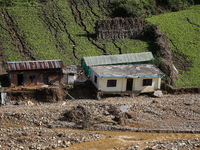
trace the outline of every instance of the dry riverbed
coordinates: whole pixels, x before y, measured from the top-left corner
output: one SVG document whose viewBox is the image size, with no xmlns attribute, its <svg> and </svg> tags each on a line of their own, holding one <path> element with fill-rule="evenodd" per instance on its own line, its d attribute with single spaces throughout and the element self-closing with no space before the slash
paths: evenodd
<svg viewBox="0 0 200 150">
<path fill-rule="evenodd" d="M 43 103 L 31 100 L 30 101 L 16 102 L 12 101 L 0 106 L 0 145 L 1 149 L 54 149 L 58 148 L 69 149 L 146 149 L 150 148 L 155 149 L 197 149 L 200 145 L 200 94 L 186 94 L 184 95 L 166 95 L 162 98 L 149 97 L 146 95 L 135 97 L 136 98 L 124 97 L 106 98 L 101 100 L 101 101 L 86 99 L 77 100 L 79 104 L 72 100 L 68 99 L 54 103 Z M 76 116 L 70 120 L 65 114 L 70 111 L 77 112 L 80 117 L 82 115 L 80 110 L 76 109 L 78 105 L 83 107 L 87 113 L 89 111 L 89 119 L 83 119 L 76 120 Z M 85 130 L 72 130 L 75 129 L 81 129 L 86 121 L 87 120 L 87 125 Z M 125 112 L 121 111 L 122 106 L 129 109 Z M 127 131 L 125 132 L 120 132 L 114 136 L 115 131 Z M 62 130 L 67 128 L 72 128 L 69 130 Z"/>
</svg>

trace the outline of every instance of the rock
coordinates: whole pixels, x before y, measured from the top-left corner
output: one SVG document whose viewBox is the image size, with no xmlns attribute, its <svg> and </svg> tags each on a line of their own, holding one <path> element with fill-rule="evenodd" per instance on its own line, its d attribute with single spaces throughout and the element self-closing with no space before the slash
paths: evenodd
<svg viewBox="0 0 200 150">
<path fill-rule="evenodd" d="M 24 147 L 23 146 L 19 146 L 19 149 L 24 149 Z"/>
<path fill-rule="evenodd" d="M 57 144 L 53 144 L 52 148 L 55 149 L 57 148 Z"/>
<path fill-rule="evenodd" d="M 125 113 L 128 118 L 131 119 L 135 119 L 136 118 L 136 114 L 132 111 L 127 112 Z"/>
<path fill-rule="evenodd" d="M 63 142 L 60 140 L 57 141 L 58 145 L 59 144 Z"/>
<path fill-rule="evenodd" d="M 33 102 L 29 101 L 28 100 L 27 105 L 35 105 Z"/>
<path fill-rule="evenodd" d="M 153 94 L 155 97 L 159 97 L 159 98 L 163 97 L 163 95 L 162 91 L 158 90 L 156 92 L 155 90 Z"/>
<path fill-rule="evenodd" d="M 119 106 L 119 108 L 121 111 L 122 112 L 127 112 L 128 110 L 131 106 L 132 105 L 125 105 L 123 106 Z"/>
</svg>

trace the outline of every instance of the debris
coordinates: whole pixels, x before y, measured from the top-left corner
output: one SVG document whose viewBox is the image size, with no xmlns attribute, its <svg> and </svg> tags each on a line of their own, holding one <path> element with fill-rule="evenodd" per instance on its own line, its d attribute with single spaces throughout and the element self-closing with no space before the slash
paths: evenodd
<svg viewBox="0 0 200 150">
<path fill-rule="evenodd" d="M 154 91 L 153 95 L 160 98 L 164 96 L 163 95 L 162 91 L 158 90 L 156 91 Z"/>
<path fill-rule="evenodd" d="M 119 108 L 115 106 L 112 106 L 108 109 L 107 110 L 110 114 L 115 115 L 120 113 L 120 109 Z"/>
<path fill-rule="evenodd" d="M 65 112 L 64 115 L 67 119 L 67 120 L 71 122 L 75 121 L 75 122 L 79 121 L 83 121 L 85 118 L 85 117 L 89 115 L 90 113 L 87 111 L 86 110 L 83 106 L 79 105 L 78 106 L 73 108 L 73 109 L 70 110 Z"/>
<path fill-rule="evenodd" d="M 185 103 L 185 105 L 191 105 L 195 103 L 193 102 L 187 102 L 189 103 Z"/>
<path fill-rule="evenodd" d="M 40 86 L 43 87 L 48 87 L 48 85 L 42 85 L 44 86 Z"/>
<path fill-rule="evenodd" d="M 127 112 L 128 110 L 131 106 L 132 105 L 127 105 L 123 106 L 119 106 L 119 109 L 123 112 Z"/>
<path fill-rule="evenodd" d="M 1 93 L 1 104 L 5 104 L 7 100 L 7 93 Z"/>
<path fill-rule="evenodd" d="M 27 105 L 34 105 L 34 103 L 30 101 L 29 102 L 28 100 Z"/>
<path fill-rule="evenodd" d="M 105 115 L 108 115 L 111 114 L 107 111 L 105 111 Z"/>
</svg>

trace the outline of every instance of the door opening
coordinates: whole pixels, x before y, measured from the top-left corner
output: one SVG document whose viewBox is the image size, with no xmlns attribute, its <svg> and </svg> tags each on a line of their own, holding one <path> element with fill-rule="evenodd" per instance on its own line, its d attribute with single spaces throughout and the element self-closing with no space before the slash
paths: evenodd
<svg viewBox="0 0 200 150">
<path fill-rule="evenodd" d="M 23 74 L 19 74 L 17 75 L 18 85 L 22 85 L 23 79 Z"/>
<path fill-rule="evenodd" d="M 48 84 L 48 78 L 47 73 L 43 73 L 43 82 L 44 84 Z"/>
<path fill-rule="evenodd" d="M 127 80 L 127 84 L 126 91 L 132 91 L 133 83 L 133 79 L 132 78 L 128 78 Z"/>
</svg>

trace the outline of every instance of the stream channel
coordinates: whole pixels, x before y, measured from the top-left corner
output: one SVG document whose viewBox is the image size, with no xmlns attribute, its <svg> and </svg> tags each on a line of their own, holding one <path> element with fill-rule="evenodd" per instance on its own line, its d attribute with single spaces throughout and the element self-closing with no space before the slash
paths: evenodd
<svg viewBox="0 0 200 150">
<path fill-rule="evenodd" d="M 75 130 L 78 132 L 98 132 L 102 134 L 108 135 L 110 137 L 102 138 L 97 139 L 99 140 L 94 140 L 89 142 L 85 142 L 79 143 L 73 145 L 69 145 L 71 146 L 67 148 L 60 148 L 56 150 L 60 150 L 105 150 L 110 150 L 114 148 L 127 148 L 134 144 L 141 143 L 145 143 L 153 141 L 153 142 L 160 141 L 162 142 L 165 141 L 181 140 L 186 139 L 192 139 L 196 138 L 200 139 L 200 134 L 182 133 L 154 133 L 134 132 L 126 132 L 106 131 L 91 131 L 79 130 Z M 198 150 L 200 150 L 200 148 L 195 149 Z"/>
</svg>

